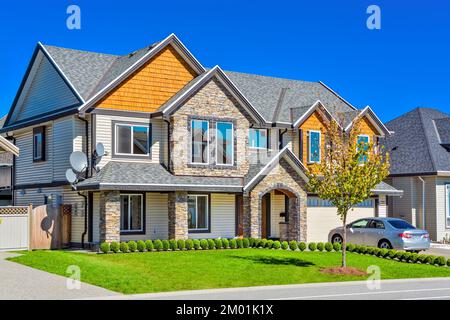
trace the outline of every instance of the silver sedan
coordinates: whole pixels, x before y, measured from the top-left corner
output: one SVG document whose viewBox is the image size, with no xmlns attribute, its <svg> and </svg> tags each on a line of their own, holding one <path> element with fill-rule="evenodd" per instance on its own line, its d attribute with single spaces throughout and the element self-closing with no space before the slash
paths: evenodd
<svg viewBox="0 0 450 320">
<path fill-rule="evenodd" d="M 382 248 L 403 250 L 410 251 L 420 251 L 429 249 L 430 245 L 430 240 L 429 233 L 424 230 L 417 229 L 407 222 L 401 219 L 391 218 L 363 218 L 355 221 L 347 225 L 347 243 L 357 244 L 377 247 Z M 330 231 L 328 238 L 330 242 L 342 242 L 343 232 L 343 227 L 339 227 Z"/>
</svg>

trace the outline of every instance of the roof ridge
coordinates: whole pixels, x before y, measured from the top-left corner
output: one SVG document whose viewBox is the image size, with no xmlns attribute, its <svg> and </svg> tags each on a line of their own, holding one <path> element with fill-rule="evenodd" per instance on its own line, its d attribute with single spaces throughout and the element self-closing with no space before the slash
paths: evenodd
<svg viewBox="0 0 450 320">
<path fill-rule="evenodd" d="M 93 54 L 109 56 L 114 57 L 121 57 L 121 55 L 107 53 L 85 50 L 70 48 L 59 46 L 52 45 L 42 44 L 43 46 L 66 50 L 75 51 L 82 53 L 86 53 Z"/>
<path fill-rule="evenodd" d="M 259 74 L 242 72 L 240 71 L 224 70 L 225 74 L 229 72 L 238 74 L 254 76 L 258 77 L 265 78 L 275 79 L 288 81 L 299 82 L 315 84 L 320 84 L 320 82 L 316 81 L 303 80 L 287 78 L 280 77 L 274 76 L 263 75 Z"/>
<path fill-rule="evenodd" d="M 424 135 L 427 142 L 426 144 L 427 150 L 429 154 L 430 160 L 431 158 L 431 163 L 434 171 L 437 172 L 437 168 L 433 153 L 431 151 L 430 144 L 431 142 L 429 138 L 425 128 L 423 116 L 420 108 L 417 108 L 419 114 L 420 122 L 422 127 L 422 131 Z"/>
</svg>

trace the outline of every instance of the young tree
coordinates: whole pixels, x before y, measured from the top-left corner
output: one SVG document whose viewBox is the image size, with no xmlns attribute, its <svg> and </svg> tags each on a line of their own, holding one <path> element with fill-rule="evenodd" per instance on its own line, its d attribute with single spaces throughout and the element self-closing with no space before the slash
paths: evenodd
<svg viewBox="0 0 450 320">
<path fill-rule="evenodd" d="M 320 164 L 315 164 L 309 175 L 308 189 L 323 199 L 330 201 L 333 205 L 337 207 L 338 214 L 343 223 L 342 260 L 342 267 L 346 267 L 346 233 L 347 214 L 355 205 L 364 201 L 371 196 L 371 190 L 388 176 L 389 172 L 389 155 L 381 152 L 380 148 L 371 141 L 367 143 L 358 140 L 361 126 L 361 119 L 357 119 L 354 124 L 350 132 L 345 132 L 333 119 L 326 127 L 326 133 L 325 154 Z"/>
</svg>

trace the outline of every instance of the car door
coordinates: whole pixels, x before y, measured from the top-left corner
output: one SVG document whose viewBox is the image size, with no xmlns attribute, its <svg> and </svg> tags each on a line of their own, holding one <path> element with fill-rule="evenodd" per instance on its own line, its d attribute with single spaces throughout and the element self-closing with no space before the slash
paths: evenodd
<svg viewBox="0 0 450 320">
<path fill-rule="evenodd" d="M 348 229 L 347 236 L 347 240 L 349 243 L 358 244 L 363 244 L 364 242 L 364 232 L 370 220 L 371 219 L 360 219 L 350 224 Z"/>
<path fill-rule="evenodd" d="M 381 220 L 373 219 L 368 223 L 367 227 L 364 232 L 364 243 L 365 245 L 377 247 L 380 239 L 383 238 L 385 228 L 384 224 Z"/>
</svg>

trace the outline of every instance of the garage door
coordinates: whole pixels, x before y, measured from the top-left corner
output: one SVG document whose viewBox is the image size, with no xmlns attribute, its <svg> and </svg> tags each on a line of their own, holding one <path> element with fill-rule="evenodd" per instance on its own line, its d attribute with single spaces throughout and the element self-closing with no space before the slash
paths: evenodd
<svg viewBox="0 0 450 320">
<path fill-rule="evenodd" d="M 328 233 L 333 229 L 339 226 L 342 226 L 342 222 L 337 214 L 336 207 L 326 206 L 327 204 L 325 201 L 316 199 L 308 199 L 307 218 L 307 242 L 324 242 L 328 241 Z M 371 217 L 375 215 L 374 203 L 376 202 L 372 199 L 365 202 L 358 207 L 348 213 L 347 219 L 348 223 L 361 218 Z"/>
<path fill-rule="evenodd" d="M 0 251 L 29 249 L 29 207 L 0 207 Z"/>
</svg>

